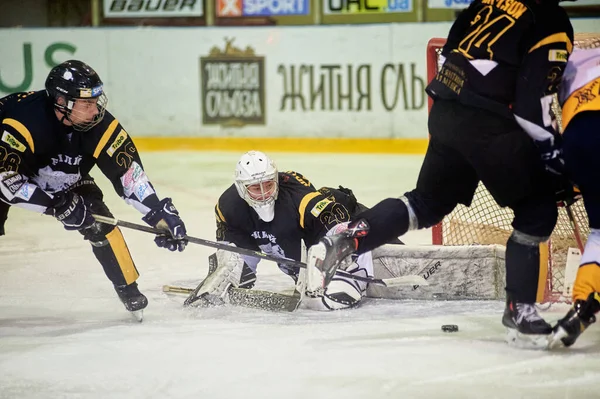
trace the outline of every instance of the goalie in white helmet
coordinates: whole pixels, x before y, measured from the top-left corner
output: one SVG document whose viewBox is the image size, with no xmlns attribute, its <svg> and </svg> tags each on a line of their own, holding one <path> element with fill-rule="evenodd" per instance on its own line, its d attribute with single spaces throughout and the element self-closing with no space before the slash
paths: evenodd
<svg viewBox="0 0 600 399">
<path fill-rule="evenodd" d="M 327 188 L 317 189 L 298 172 L 279 172 L 274 162 L 262 152 L 251 151 L 243 154 L 236 166 L 234 183 L 221 195 L 216 206 L 217 236 L 218 241 L 278 257 L 300 261 L 302 257 L 302 240 L 308 248 L 337 226 L 349 221 L 351 215 L 364 207 L 358 203 L 351 190 Z M 366 283 L 335 275 L 327 287 L 323 288 L 319 275 L 312 274 L 304 269 L 294 269 L 280 264 L 280 269 L 292 278 L 301 297 L 300 307 L 318 310 L 333 310 L 353 307 L 359 304 L 366 290 Z M 256 279 L 258 259 L 219 249 L 216 254 L 216 267 L 196 291 L 197 297 L 202 297 L 211 303 L 219 303 L 226 297 L 228 286 L 252 288 Z M 349 259 L 342 267 L 345 271 L 365 277 L 373 275 L 371 253 L 367 253 Z"/>
</svg>

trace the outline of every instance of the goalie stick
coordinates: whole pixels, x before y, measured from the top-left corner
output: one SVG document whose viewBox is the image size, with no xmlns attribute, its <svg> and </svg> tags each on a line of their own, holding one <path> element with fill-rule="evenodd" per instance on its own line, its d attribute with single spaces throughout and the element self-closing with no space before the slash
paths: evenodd
<svg viewBox="0 0 600 399">
<path fill-rule="evenodd" d="M 299 294 L 291 295 L 276 292 L 260 290 L 252 290 L 233 287 L 228 287 L 228 303 L 232 305 L 252 308 L 270 311 L 283 311 L 292 312 L 296 310 L 300 302 L 300 298 Z M 191 288 L 168 285 L 163 285 L 162 290 L 166 293 L 190 295 L 196 290 Z"/>
<path fill-rule="evenodd" d="M 194 237 L 188 235 L 186 238 L 188 242 L 214 248 L 228 251 L 261 259 L 272 261 L 289 267 L 306 268 L 306 264 L 301 262 L 290 259 L 274 257 L 260 252 Z M 366 277 L 351 274 L 342 270 L 336 270 L 336 275 L 358 281 L 390 287 L 422 285 L 429 285 L 423 277 L 416 275 L 411 275 L 382 279 Z M 151 227 L 104 216 L 94 214 L 93 216 L 98 222 L 154 234 L 164 234 L 164 231 Z"/>
</svg>

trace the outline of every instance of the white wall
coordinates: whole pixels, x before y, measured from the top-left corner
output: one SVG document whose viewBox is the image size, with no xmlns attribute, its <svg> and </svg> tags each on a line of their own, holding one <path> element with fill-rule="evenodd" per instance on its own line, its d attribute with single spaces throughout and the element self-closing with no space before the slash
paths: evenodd
<svg viewBox="0 0 600 399">
<path fill-rule="evenodd" d="M 24 90 L 41 90 L 51 64 L 74 58 L 83 60 L 96 69 L 104 81 L 109 98 L 109 110 L 136 136 L 216 136 L 295 137 L 312 136 L 335 137 L 397 137 L 426 138 L 426 98 L 423 90 L 426 79 L 426 43 L 430 37 L 445 37 L 450 26 L 449 22 L 422 24 L 392 24 L 345 26 L 221 28 L 171 28 L 51 29 L 0 29 L 0 97 L 24 82 L 26 66 L 32 66 L 31 81 Z M 234 39 L 233 46 L 243 50 L 250 46 L 258 57 L 264 57 L 265 78 L 264 87 L 264 123 L 233 127 L 236 121 L 226 120 L 224 124 L 203 124 L 200 58 L 207 57 L 214 46 L 224 51 L 225 38 Z M 312 109 L 310 105 L 310 68 L 315 88 L 323 78 L 324 95 L 317 98 Z M 600 20 L 581 20 L 574 23 L 578 31 L 600 30 Z M 50 54 L 45 54 L 54 43 L 62 43 L 66 46 Z M 295 100 L 285 97 L 291 90 L 291 81 L 295 83 Z M 351 99 L 339 99 L 340 87 L 342 93 L 352 93 Z M 31 63 L 25 61 L 27 47 L 31 47 Z M 404 79 L 399 79 L 399 67 L 404 71 Z M 301 97 L 304 101 L 305 109 L 301 109 Z"/>
</svg>

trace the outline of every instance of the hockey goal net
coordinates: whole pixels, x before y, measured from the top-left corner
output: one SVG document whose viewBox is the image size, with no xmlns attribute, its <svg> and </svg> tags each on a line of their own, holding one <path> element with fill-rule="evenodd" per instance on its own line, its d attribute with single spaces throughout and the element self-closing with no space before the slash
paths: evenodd
<svg viewBox="0 0 600 399">
<path fill-rule="evenodd" d="M 511 223 L 513 218 L 513 211 L 507 208 L 500 208 L 481 182 L 475 193 L 471 206 L 467 207 L 460 205 L 439 224 L 432 229 L 432 243 L 438 245 L 485 245 L 496 244 L 505 245 L 508 238 L 512 231 Z M 574 230 L 565 208 L 561 206 L 556 227 L 548 243 L 548 270 L 545 285 L 544 302 L 570 302 L 570 296 L 565 288 L 567 283 L 565 279 L 574 277 L 567 275 L 566 269 L 568 253 L 578 255 L 578 245 L 575 237 Z M 435 38 L 428 41 L 427 56 L 428 82 L 432 80 L 439 67 L 439 58 L 445 39 Z M 589 232 L 588 219 L 583 205 L 583 201 L 579 199 L 571 208 L 584 245 Z M 582 34 L 575 37 L 575 46 L 592 37 L 600 41 L 600 34 Z M 556 100 L 553 109 L 560 110 Z"/>
</svg>

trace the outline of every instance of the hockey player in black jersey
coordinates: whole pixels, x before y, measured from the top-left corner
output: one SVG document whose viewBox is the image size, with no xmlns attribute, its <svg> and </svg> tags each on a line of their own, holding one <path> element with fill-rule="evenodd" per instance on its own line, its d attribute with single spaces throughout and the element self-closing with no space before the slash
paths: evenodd
<svg viewBox="0 0 600 399">
<path fill-rule="evenodd" d="M 103 194 L 89 173 L 94 165 L 112 182 L 115 191 L 127 202 L 132 205 L 144 215 L 142 219 L 150 225 L 166 231 L 154 240 L 158 246 L 180 251 L 184 249 L 186 229 L 169 197 L 160 200 L 143 169 L 139 154 L 131 138 L 118 121 L 106 110 L 107 100 L 100 77 L 91 67 L 80 61 L 71 60 L 60 64 L 50 71 L 45 84 L 46 90 L 12 94 L 0 100 L 0 235 L 4 234 L 4 224 L 10 206 L 20 207 L 55 217 L 66 229 L 79 231 L 91 244 L 93 253 L 99 261 L 125 307 L 141 320 L 141 312 L 147 305 L 147 299 L 138 289 L 136 281 L 139 275 L 119 228 L 114 226 L 95 222 L 92 214 L 113 217 L 103 201 Z"/>
<path fill-rule="evenodd" d="M 242 156 L 236 166 L 235 181 L 220 197 L 215 208 L 217 223 L 217 240 L 277 257 L 301 261 L 303 240 L 308 248 L 333 229 L 349 222 L 351 214 L 366 208 L 358 203 L 349 189 L 322 188 L 318 190 L 301 174 L 294 172 L 278 172 L 274 162 L 260 151 L 250 151 Z M 335 310 L 353 307 L 359 304 L 366 289 L 366 284 L 335 275 L 327 287 L 322 287 L 322 281 L 309 270 L 293 269 L 280 265 L 281 270 L 293 278 L 301 298 L 300 306 L 316 310 Z M 216 254 L 217 269 L 205 279 L 196 295 L 215 303 L 224 296 L 229 285 L 250 289 L 255 283 L 258 259 L 219 249 Z M 346 272 L 365 277 L 373 275 L 372 256 L 369 252 L 350 260 L 342 266 Z"/>
<path fill-rule="evenodd" d="M 554 181 L 562 182 L 562 159 L 550 105 L 560 83 L 562 74 L 572 49 L 573 30 L 567 15 L 556 0 L 475 0 L 454 22 L 442 51 L 443 65 L 426 90 L 434 101 L 428 123 L 431 138 L 415 189 L 398 198 L 385 199 L 371 209 L 354 217 L 350 232 L 334 237 L 327 237 L 310 251 L 308 262 L 321 264 L 322 269 L 335 268 L 337 260 L 353 250 L 344 251 L 336 257 L 327 256 L 345 242 L 349 242 L 353 233 L 368 234 L 356 240 L 355 252 L 359 254 L 373 249 L 411 229 L 429 228 L 439 222 L 460 203 L 469 205 L 477 185 L 482 181 L 500 206 L 509 207 L 514 211 L 513 232 L 506 245 L 506 284 L 507 304 L 502 322 L 508 329 L 507 342 L 530 347 L 545 347 L 552 327 L 539 316 L 534 304 L 539 297 L 540 246 L 552 233 L 557 217 Z"/>
</svg>

